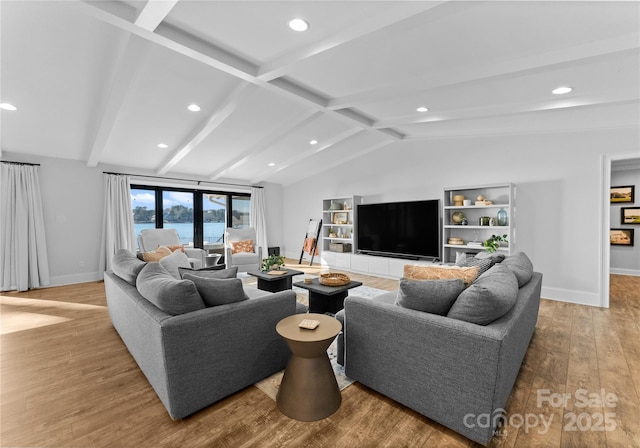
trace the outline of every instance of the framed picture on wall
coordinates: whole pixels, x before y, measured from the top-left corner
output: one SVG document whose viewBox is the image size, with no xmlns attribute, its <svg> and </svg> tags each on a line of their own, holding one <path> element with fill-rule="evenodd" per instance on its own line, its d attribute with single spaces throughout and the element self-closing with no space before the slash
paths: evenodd
<svg viewBox="0 0 640 448">
<path fill-rule="evenodd" d="M 634 192 L 635 186 L 621 186 L 611 187 L 610 192 L 610 203 L 634 203 Z"/>
<path fill-rule="evenodd" d="M 613 245 L 630 246 L 634 246 L 634 229 L 610 229 L 610 244 Z"/>
<path fill-rule="evenodd" d="M 621 210 L 621 224 L 625 225 L 628 224 L 636 225 L 640 225 L 640 207 L 622 207 Z"/>
</svg>

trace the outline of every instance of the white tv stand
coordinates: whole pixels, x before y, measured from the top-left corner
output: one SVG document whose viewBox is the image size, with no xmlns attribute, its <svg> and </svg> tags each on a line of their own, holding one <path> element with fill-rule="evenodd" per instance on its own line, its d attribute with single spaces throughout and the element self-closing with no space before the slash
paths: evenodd
<svg viewBox="0 0 640 448">
<path fill-rule="evenodd" d="M 432 265 L 441 263 L 427 260 L 416 260 L 390 257 L 386 256 L 376 256 L 360 254 L 325 252 L 321 252 L 321 263 L 323 268 L 327 268 L 337 271 L 341 270 L 351 272 L 398 279 L 402 277 L 404 272 L 404 267 L 406 264 L 417 265 Z"/>
</svg>

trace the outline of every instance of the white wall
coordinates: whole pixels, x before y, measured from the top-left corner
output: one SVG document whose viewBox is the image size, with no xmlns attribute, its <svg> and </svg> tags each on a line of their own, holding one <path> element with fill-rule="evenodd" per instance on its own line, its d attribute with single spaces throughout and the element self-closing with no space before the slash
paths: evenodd
<svg viewBox="0 0 640 448">
<path fill-rule="evenodd" d="M 400 142 L 371 153 L 362 160 L 351 162 L 299 183 L 284 187 L 284 242 L 286 256 L 296 256 L 309 217 L 320 217 L 322 198 L 360 194 L 367 202 L 443 198 L 443 187 L 509 182 L 516 184 L 516 249 L 526 252 L 533 262 L 536 270 L 544 274 L 543 297 L 600 306 L 600 259 L 601 220 L 598 215 L 602 187 L 601 170 L 601 154 L 615 152 L 640 151 L 639 135 L 637 128 L 605 131 L 444 139 Z"/>
<path fill-rule="evenodd" d="M 624 204 L 612 204 L 610 207 L 610 228 L 621 228 L 634 229 L 634 246 L 632 247 L 613 245 L 610 248 L 610 267 L 611 273 L 619 274 L 640 276 L 640 226 L 634 225 L 621 225 L 621 208 L 633 206 L 640 207 L 640 169 L 633 169 L 629 170 L 614 170 L 611 174 L 611 186 L 622 186 L 635 185 L 635 202 Z"/>
</svg>

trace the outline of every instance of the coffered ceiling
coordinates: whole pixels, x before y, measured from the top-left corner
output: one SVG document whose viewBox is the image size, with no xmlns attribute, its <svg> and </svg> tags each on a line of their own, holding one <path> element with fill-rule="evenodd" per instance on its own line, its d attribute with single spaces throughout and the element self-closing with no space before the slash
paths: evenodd
<svg viewBox="0 0 640 448">
<path fill-rule="evenodd" d="M 424 140 L 426 152 L 432 139 L 636 127 L 640 121 L 640 3 L 608 1 L 256 1 L 1 1 L 1 68 L 0 101 L 16 105 L 17 111 L 2 110 L 2 151 L 82 160 L 89 166 L 118 166 L 168 176 L 194 176 L 203 180 L 231 180 L 251 184 L 263 181 L 289 184 L 379 149 L 399 152 L 406 141 Z M 302 17 L 310 26 L 306 32 L 292 31 L 287 22 Z M 565 95 L 554 95 L 552 89 L 567 85 L 574 89 Z M 191 103 L 200 106 L 198 113 L 186 109 Z"/>
</svg>

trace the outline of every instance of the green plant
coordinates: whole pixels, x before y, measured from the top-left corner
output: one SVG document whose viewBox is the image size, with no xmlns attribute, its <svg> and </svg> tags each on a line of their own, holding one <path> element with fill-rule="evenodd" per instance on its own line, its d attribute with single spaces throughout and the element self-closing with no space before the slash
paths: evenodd
<svg viewBox="0 0 640 448">
<path fill-rule="evenodd" d="M 268 257 L 263 259 L 261 269 L 264 271 L 268 271 L 274 267 L 278 268 L 285 266 L 284 256 L 280 255 L 269 255 Z"/>
<path fill-rule="evenodd" d="M 509 243 L 507 239 L 508 235 L 506 234 L 501 236 L 499 235 L 493 235 L 481 244 L 485 247 L 487 252 L 492 253 L 496 251 L 499 247 L 501 242 Z"/>
</svg>

